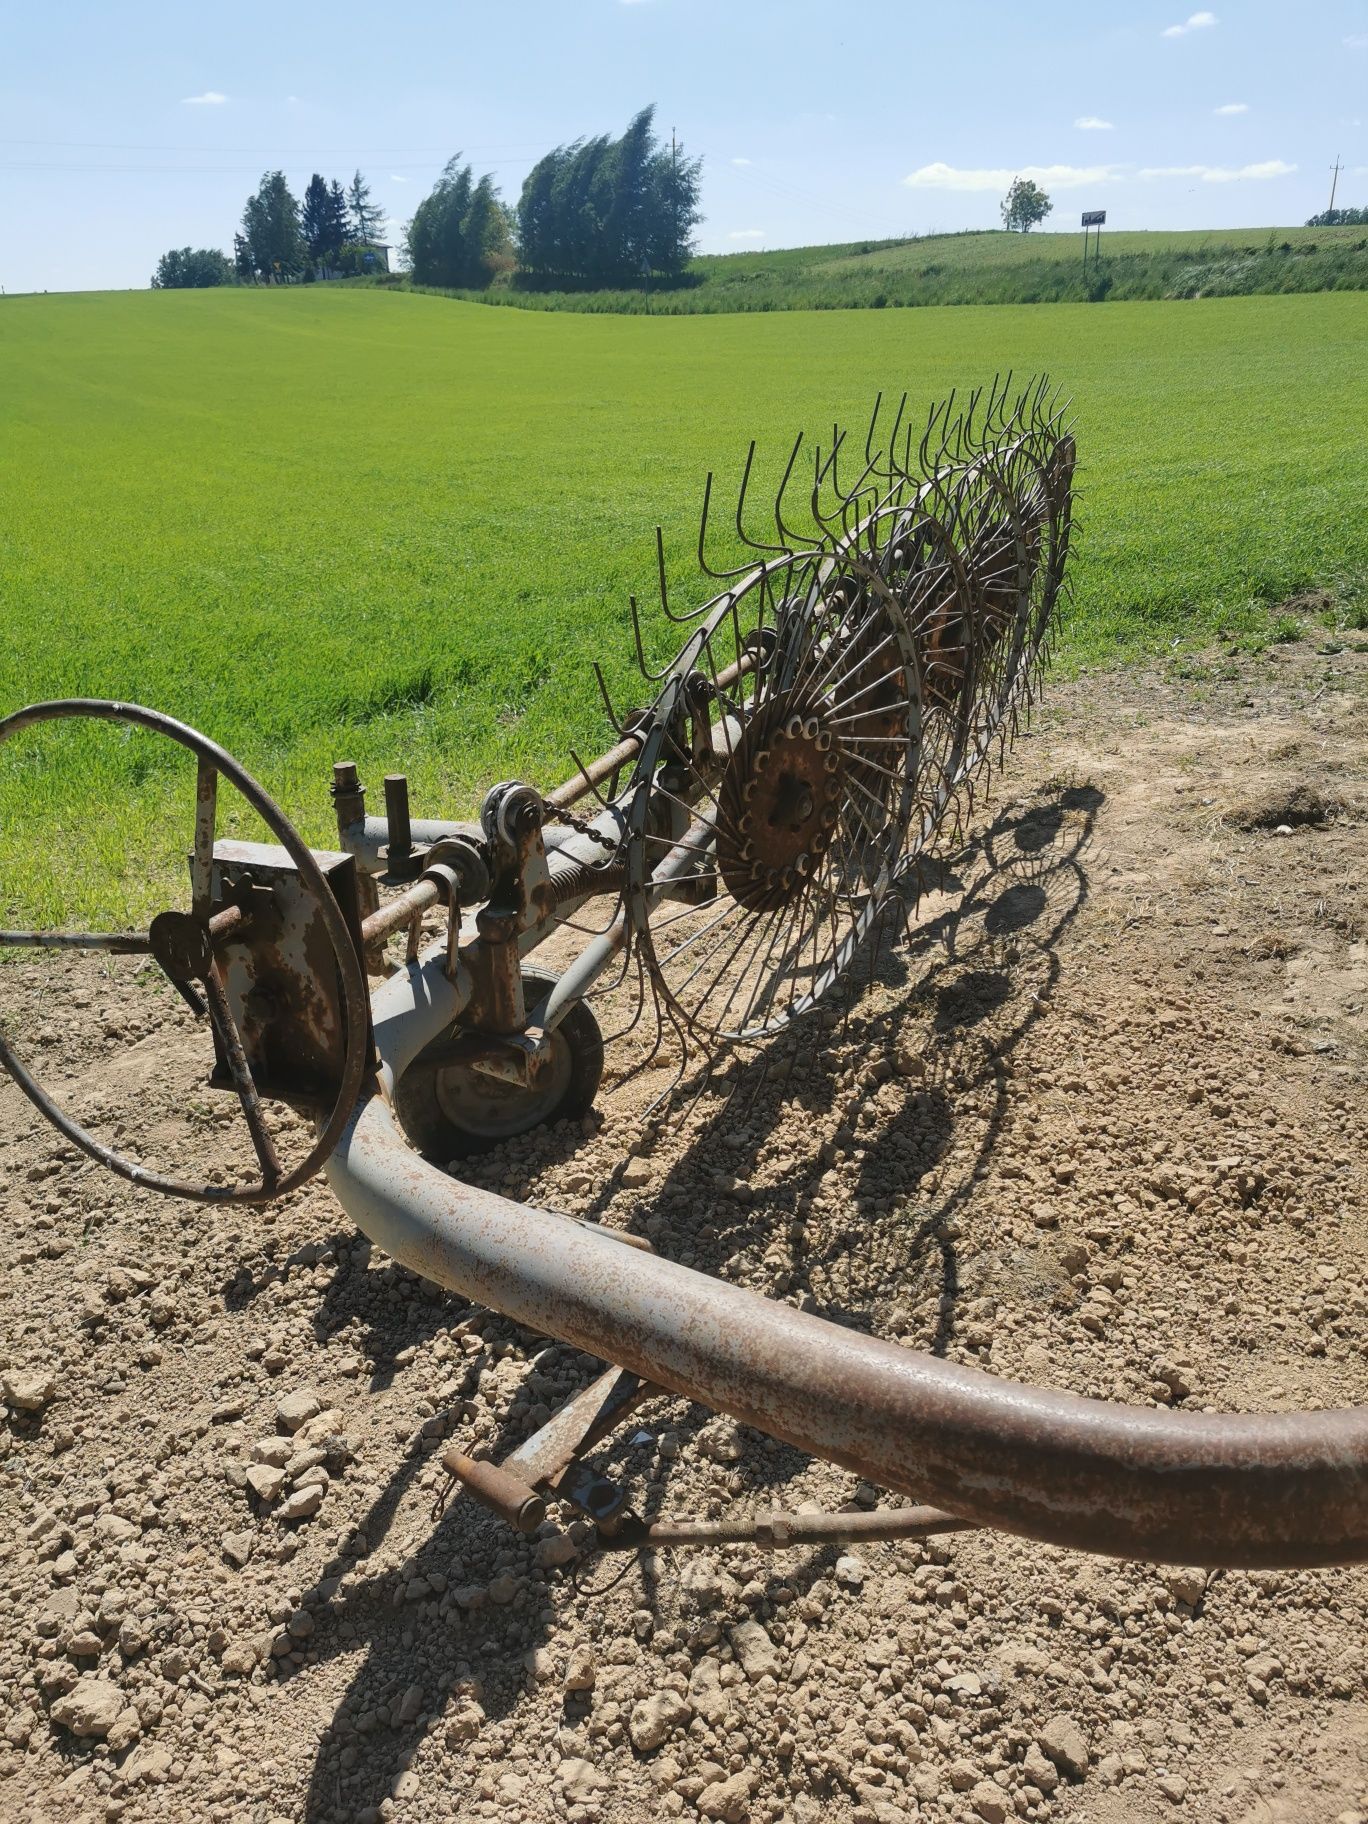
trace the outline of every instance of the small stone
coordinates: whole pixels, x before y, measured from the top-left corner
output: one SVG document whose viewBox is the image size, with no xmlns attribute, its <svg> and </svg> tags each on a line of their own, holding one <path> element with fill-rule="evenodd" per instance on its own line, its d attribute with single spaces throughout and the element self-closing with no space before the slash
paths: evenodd
<svg viewBox="0 0 1368 1824">
<path fill-rule="evenodd" d="M 1202 1567 L 1189 1568 L 1167 1568 L 1161 1574 L 1163 1581 L 1173 1599 L 1193 1607 L 1199 1603 L 1205 1593 L 1209 1573 Z"/>
<path fill-rule="evenodd" d="M 1064 1772 L 1080 1778 L 1086 1774 L 1091 1758 L 1086 1738 L 1076 1719 L 1067 1713 L 1057 1713 L 1048 1719 L 1038 1732 L 1037 1743 L 1043 1754 Z"/>
<path fill-rule="evenodd" d="M 264 1464 L 283 1470 L 294 1453 L 294 1447 L 291 1439 L 276 1435 L 255 1441 L 252 1447 L 251 1456 L 253 1463 Z"/>
<path fill-rule="evenodd" d="M 1273 835 L 1276 837 L 1289 837 L 1293 835 L 1293 831 L 1292 826 L 1285 824 L 1280 824 L 1274 828 Z"/>
<path fill-rule="evenodd" d="M 722 1824 L 745 1824 L 749 1816 L 749 1803 L 755 1776 L 749 1771 L 743 1771 L 721 1781 L 716 1781 L 704 1788 L 696 1800 L 698 1812 L 704 1817 Z"/>
<path fill-rule="evenodd" d="M 65 1641 L 65 1649 L 69 1656 L 76 1658 L 97 1658 L 103 1649 L 103 1642 L 99 1634 L 89 1626 L 75 1630 Z"/>
<path fill-rule="evenodd" d="M 51 1637 L 59 1633 L 63 1625 L 74 1621 L 80 1610 L 79 1598 L 75 1589 L 63 1588 L 52 1592 L 47 1598 L 39 1615 L 36 1626 L 39 1636 Z"/>
<path fill-rule="evenodd" d="M 1024 1757 L 1023 1766 L 1027 1779 L 1044 1793 L 1048 1794 L 1054 1791 L 1059 1781 L 1059 1774 L 1055 1765 L 1042 1751 L 1038 1742 L 1031 1742 Z"/>
<path fill-rule="evenodd" d="M 561 1761 L 557 1773 L 557 1777 L 567 1801 L 575 1805 L 592 1803 L 605 1783 L 604 1777 L 591 1762 L 577 1757 L 569 1757 Z"/>
<path fill-rule="evenodd" d="M 138 1532 L 137 1526 L 126 1518 L 108 1509 L 97 1516 L 95 1529 L 105 1538 L 117 1544 L 122 1544 L 134 1538 Z"/>
<path fill-rule="evenodd" d="M 741 1622 L 729 1630 L 729 1638 L 737 1660 L 750 1683 L 755 1684 L 768 1674 L 778 1680 L 780 1669 L 779 1655 L 766 1629 L 753 1619 Z"/>
<path fill-rule="evenodd" d="M 397 1801 L 403 1801 L 416 1795 L 421 1784 L 419 1775 L 410 1768 L 400 1772 L 392 1782 L 391 1791 L 392 1797 Z"/>
<path fill-rule="evenodd" d="M 954 1791 L 961 1792 L 967 1791 L 976 1784 L 977 1770 L 974 1763 L 964 1758 L 959 1758 L 951 1762 L 947 1770 L 949 1781 Z"/>
<path fill-rule="evenodd" d="M 1163 1774 L 1157 1780 L 1158 1788 L 1163 1795 L 1175 1804 L 1182 1803 L 1188 1791 L 1187 1782 L 1182 1776 L 1175 1774 Z"/>
<path fill-rule="evenodd" d="M 94 1676 L 80 1678 L 73 1689 L 53 1704 L 51 1714 L 55 1721 L 77 1737 L 107 1737 L 125 1709 L 123 1692 L 111 1682 Z"/>
<path fill-rule="evenodd" d="M 128 1748 L 140 1737 L 142 1730 L 142 1722 L 138 1710 L 130 1705 L 121 1710 L 105 1739 L 109 1749 L 117 1754 Z"/>
<path fill-rule="evenodd" d="M 534 1550 L 534 1562 L 540 1568 L 552 1568 L 562 1566 L 572 1561 L 577 1555 L 578 1548 L 568 1534 L 558 1533 L 538 1541 Z"/>
<path fill-rule="evenodd" d="M 314 1633 L 316 1625 L 313 1615 L 307 1608 L 300 1607 L 289 1615 L 285 1624 L 288 1632 L 297 1640 L 309 1639 Z"/>
<path fill-rule="evenodd" d="M 570 1692 L 587 1691 L 593 1689 L 596 1681 L 596 1666 L 592 1648 L 586 1643 L 579 1643 L 571 1648 L 567 1662 L 563 1687 Z"/>
<path fill-rule="evenodd" d="M 692 1717 L 692 1706 L 675 1691 L 665 1690 L 642 1700 L 633 1707 L 629 1720 L 629 1732 L 633 1747 L 640 1754 L 651 1753 L 660 1747 L 673 1731 L 685 1727 Z"/>
<path fill-rule="evenodd" d="M 291 1492 L 276 1510 L 276 1518 L 283 1522 L 293 1522 L 309 1518 L 317 1513 L 323 1502 L 325 1489 L 316 1484 L 310 1484 Z"/>
<path fill-rule="evenodd" d="M 286 1478 L 283 1469 L 267 1464 L 254 1464 L 246 1470 L 246 1482 L 263 1504 L 271 1505 L 279 1498 L 285 1487 Z"/>
<path fill-rule="evenodd" d="M 120 1770 L 120 1778 L 128 1785 L 166 1783 L 174 1757 L 169 1750 L 156 1744 L 148 1743 L 137 1749 L 123 1764 Z"/>
<path fill-rule="evenodd" d="M 497 1605 L 507 1605 L 513 1602 L 518 1592 L 518 1581 L 510 1574 L 504 1573 L 490 1582 L 487 1593 L 489 1600 Z"/>
<path fill-rule="evenodd" d="M 847 1554 L 839 1557 L 835 1567 L 836 1581 L 844 1587 L 855 1590 L 862 1589 L 867 1575 L 867 1567 L 857 1555 Z"/>
<path fill-rule="evenodd" d="M 312 1389 L 304 1388 L 283 1396 L 276 1407 L 276 1418 L 280 1431 L 291 1435 L 324 1409 L 320 1395 Z"/>
<path fill-rule="evenodd" d="M 468 1701 L 449 1717 L 445 1729 L 445 1738 L 448 1745 L 456 1746 L 474 1739 L 478 1736 L 484 1720 L 484 1713 L 478 1704 Z"/>
<path fill-rule="evenodd" d="M 395 1720 L 400 1725 L 408 1725 L 417 1720 L 424 1707 L 424 1693 L 422 1685 L 414 1684 L 408 1687 L 400 1698 Z"/>
<path fill-rule="evenodd" d="M 651 1166 L 644 1161 L 632 1160 L 625 1165 L 621 1175 L 621 1183 L 625 1188 L 640 1188 L 650 1183 L 653 1175 Z"/>
<path fill-rule="evenodd" d="M 238 1569 L 244 1568 L 251 1558 L 254 1542 L 254 1536 L 249 1530 L 223 1534 L 221 1541 L 221 1550 L 225 1559 Z"/>
<path fill-rule="evenodd" d="M 57 1385 L 55 1376 L 49 1371 L 12 1368 L 0 1373 L 0 1394 L 5 1404 L 14 1410 L 33 1413 L 40 1412 L 55 1396 Z"/>
<path fill-rule="evenodd" d="M 977 1783 L 970 1793 L 970 1802 L 978 1816 L 988 1824 L 1004 1824 L 1008 1814 L 1008 1801 L 1005 1791 L 993 1782 L 985 1780 Z"/>
</svg>

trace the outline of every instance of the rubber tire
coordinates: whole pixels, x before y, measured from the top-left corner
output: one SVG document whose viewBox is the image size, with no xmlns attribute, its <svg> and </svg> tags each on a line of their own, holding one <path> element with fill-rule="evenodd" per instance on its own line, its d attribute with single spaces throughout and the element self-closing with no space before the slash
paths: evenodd
<svg viewBox="0 0 1368 1824">
<path fill-rule="evenodd" d="M 508 1101 L 514 1124 L 495 1134 L 482 1132 L 477 1124 L 463 1125 L 439 1099 L 436 1070 L 424 1067 L 424 1057 L 447 1043 L 451 1034 L 443 1034 L 412 1063 L 397 1087 L 394 1108 L 408 1139 L 426 1157 L 439 1165 L 484 1153 L 538 1127 L 564 1120 L 578 1120 L 590 1111 L 602 1080 L 605 1046 L 598 1022 L 589 1006 L 580 1000 L 570 1010 L 552 1035 L 552 1043 L 562 1047 L 561 1064 L 568 1067 L 562 1087 L 549 1106 L 530 1094 L 527 1122 L 518 1125 L 511 1096 Z M 558 977 L 537 968 L 523 967 L 522 980 L 525 1003 L 531 1008 L 551 990 Z"/>
</svg>

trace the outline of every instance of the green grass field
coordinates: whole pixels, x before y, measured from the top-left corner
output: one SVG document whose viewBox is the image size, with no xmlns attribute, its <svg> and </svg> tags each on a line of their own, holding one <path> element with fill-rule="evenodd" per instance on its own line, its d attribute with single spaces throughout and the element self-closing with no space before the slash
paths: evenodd
<svg viewBox="0 0 1368 1824">
<path fill-rule="evenodd" d="M 1165 304 L 654 319 L 491 311 L 413 295 L 303 286 L 283 291 L 60 295 L 0 302 L 0 615 L 0 710 L 46 695 L 104 693 L 179 714 L 237 751 L 314 840 L 329 835 L 328 764 L 354 757 L 375 787 L 385 769 L 411 773 L 416 811 L 471 805 L 493 780 L 522 774 L 549 786 L 607 735 L 588 664 L 602 658 L 625 704 L 646 694 L 632 676 L 627 592 L 654 592 L 652 526 L 660 520 L 678 589 L 699 592 L 691 558 L 703 472 L 714 465 L 729 490 L 752 434 L 776 477 L 794 431 L 864 417 L 879 387 L 923 401 L 1005 370 L 1049 370 L 1076 397 L 1084 492 L 1077 606 L 1064 657 L 1075 663 L 1245 623 L 1297 591 L 1368 572 L 1368 299 L 1356 294 Z M 116 912 L 98 872 L 132 854 L 142 874 L 176 866 L 189 841 L 190 781 L 141 742 L 99 735 L 0 748 L 0 917 Z"/>
</svg>

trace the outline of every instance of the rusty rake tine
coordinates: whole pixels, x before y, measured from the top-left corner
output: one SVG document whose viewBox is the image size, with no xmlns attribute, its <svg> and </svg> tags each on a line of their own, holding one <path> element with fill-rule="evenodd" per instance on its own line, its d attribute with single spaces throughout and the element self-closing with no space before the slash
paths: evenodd
<svg viewBox="0 0 1368 1824">
<path fill-rule="evenodd" d="M 615 711 L 610 698 L 601 666 L 598 661 L 591 661 L 591 667 L 596 679 L 601 699 L 610 724 L 620 739 L 625 738 L 625 728 Z"/>
<path fill-rule="evenodd" d="M 790 531 L 783 519 L 783 502 L 804 439 L 801 430 L 793 444 L 787 464 L 774 500 L 774 518 L 777 533 L 781 541 L 781 549 L 791 552 L 804 542 L 799 536 Z"/>
<path fill-rule="evenodd" d="M 786 554 L 783 547 L 776 547 L 754 538 L 746 532 L 743 522 L 744 510 L 757 444 L 751 440 L 744 468 L 741 486 L 736 504 L 735 521 L 737 533 L 740 540 L 751 549 L 766 554 Z"/>
<path fill-rule="evenodd" d="M 574 765 L 578 768 L 588 790 L 603 811 L 607 811 L 612 808 L 609 802 L 600 791 L 591 778 L 587 767 L 581 759 L 573 746 L 568 746 L 567 751 Z"/>
<path fill-rule="evenodd" d="M 669 664 L 664 665 L 659 672 L 652 672 L 646 662 L 641 631 L 640 612 L 636 597 L 632 594 L 629 598 L 629 607 L 631 618 L 638 666 L 644 679 L 649 682 L 659 684 L 669 670 Z"/>
<path fill-rule="evenodd" d="M 881 388 L 876 394 L 865 441 L 865 450 L 866 466 L 871 465 L 873 460 L 873 440 L 882 404 L 883 394 Z"/>
<path fill-rule="evenodd" d="M 706 541 L 714 476 L 710 469 L 705 478 L 703 505 L 701 510 L 697 542 L 697 559 L 700 570 L 712 580 L 727 580 L 736 572 L 720 572 L 712 569 L 707 560 L 706 553 Z"/>
</svg>

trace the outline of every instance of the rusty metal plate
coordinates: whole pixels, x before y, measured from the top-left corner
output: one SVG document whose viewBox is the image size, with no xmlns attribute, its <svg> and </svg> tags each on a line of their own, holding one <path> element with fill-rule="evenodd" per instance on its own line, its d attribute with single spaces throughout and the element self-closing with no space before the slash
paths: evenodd
<svg viewBox="0 0 1368 1824">
<path fill-rule="evenodd" d="M 346 1029 L 340 973 L 320 905 L 282 846 L 221 839 L 213 850 L 212 894 L 215 913 L 237 905 L 246 916 L 217 951 L 226 991 L 254 1079 L 261 1095 L 306 1106 L 331 1102 L 340 1087 L 346 1048 Z M 360 952 L 360 915 L 355 859 L 339 852 L 313 851 L 314 856 Z M 216 1044 L 216 1061 L 211 1085 L 230 1090 L 234 1083 L 220 1045 Z"/>
</svg>

